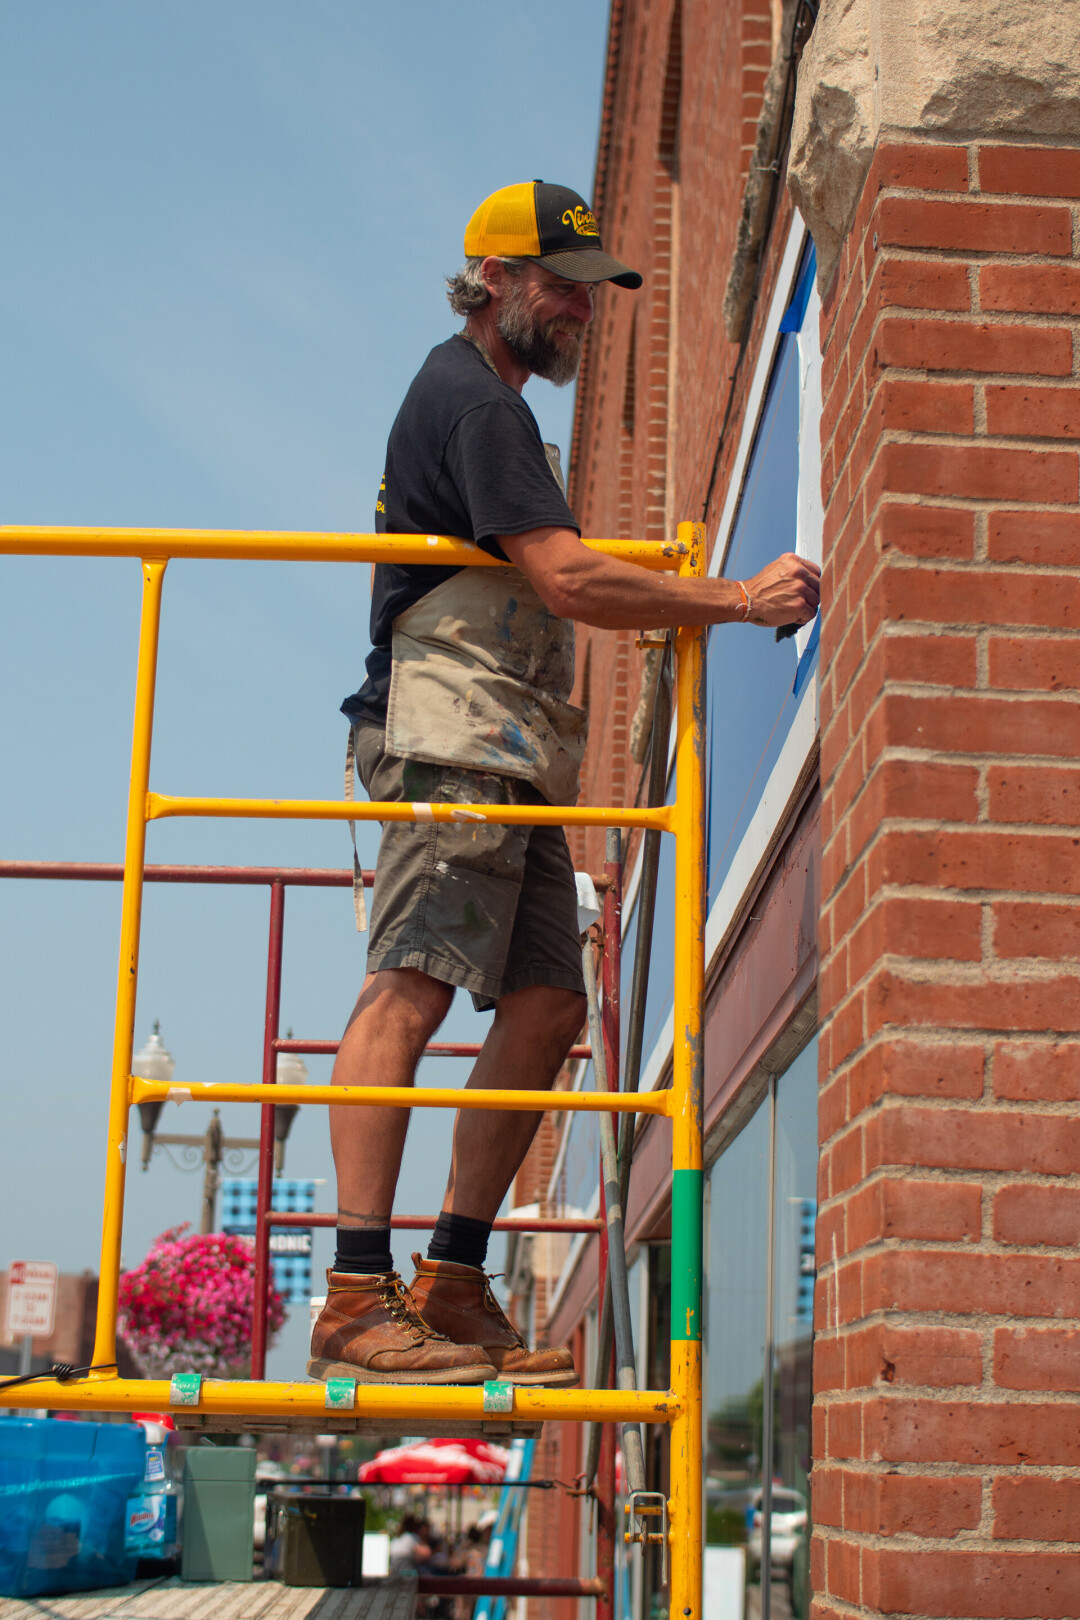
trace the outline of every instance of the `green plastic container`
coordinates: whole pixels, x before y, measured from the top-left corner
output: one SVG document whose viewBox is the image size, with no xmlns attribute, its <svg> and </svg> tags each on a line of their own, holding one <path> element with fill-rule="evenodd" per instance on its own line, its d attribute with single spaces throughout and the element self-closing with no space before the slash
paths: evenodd
<svg viewBox="0 0 1080 1620">
<path fill-rule="evenodd" d="M 290 1586 L 345 1588 L 361 1586 L 366 1503 L 363 1498 L 278 1488 L 268 1498 L 264 1572 Z"/>
<path fill-rule="evenodd" d="M 253 1577 L 254 1513 L 256 1451 L 252 1448 L 204 1446 L 190 1447 L 185 1454 L 181 1577 L 188 1581 L 250 1581 Z"/>
</svg>

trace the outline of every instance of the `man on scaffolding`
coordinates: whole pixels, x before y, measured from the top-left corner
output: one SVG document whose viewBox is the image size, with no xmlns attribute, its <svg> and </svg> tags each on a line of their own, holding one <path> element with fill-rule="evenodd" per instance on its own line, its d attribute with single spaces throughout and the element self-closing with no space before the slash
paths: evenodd
<svg viewBox="0 0 1080 1620">
<path fill-rule="evenodd" d="M 637 289 L 643 279 L 604 251 L 593 214 L 578 193 L 538 181 L 503 188 L 481 204 L 465 230 L 465 268 L 448 282 L 449 301 L 465 329 L 432 351 L 410 388 L 391 431 L 375 521 L 379 532 L 458 535 L 512 565 L 506 569 L 381 565 L 375 568 L 367 680 L 342 706 L 351 724 L 350 757 L 373 801 L 574 805 L 588 717 L 568 702 L 574 679 L 574 620 L 607 629 L 808 622 L 818 609 L 818 569 L 788 553 L 745 582 L 655 574 L 586 548 L 566 500 L 556 447 L 545 445 L 521 392 L 531 374 L 565 387 L 576 376 L 597 283 Z M 336 1057 L 333 1084 L 406 1087 L 460 986 L 495 1017 L 467 1085 L 477 1089 L 547 1089 L 586 1020 L 575 881 L 562 828 L 424 821 L 384 824 L 374 882 L 367 976 Z M 462 1110 L 456 1117 L 449 1182 L 427 1254 L 408 1289 L 392 1267 L 390 1218 L 409 1117 L 406 1109 L 330 1109 L 338 1191 L 337 1249 L 325 1306 L 314 1329 L 309 1374 L 375 1383 L 466 1384 L 497 1378 L 530 1385 L 572 1385 L 578 1377 L 567 1348 L 530 1349 L 500 1310 L 483 1267 L 492 1223 L 540 1123 L 536 1112 Z"/>
</svg>

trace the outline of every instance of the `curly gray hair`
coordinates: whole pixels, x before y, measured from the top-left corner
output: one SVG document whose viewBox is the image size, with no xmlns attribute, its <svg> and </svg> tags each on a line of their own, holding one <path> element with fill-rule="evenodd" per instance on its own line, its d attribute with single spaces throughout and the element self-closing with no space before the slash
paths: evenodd
<svg viewBox="0 0 1080 1620">
<path fill-rule="evenodd" d="M 466 318 L 472 313 L 485 307 L 490 301 L 490 295 L 482 280 L 481 273 L 482 257 L 469 257 L 460 272 L 446 278 L 447 295 L 451 308 L 456 315 Z M 511 275 L 519 276 L 530 261 L 526 258 L 500 257 L 500 261 Z"/>
</svg>

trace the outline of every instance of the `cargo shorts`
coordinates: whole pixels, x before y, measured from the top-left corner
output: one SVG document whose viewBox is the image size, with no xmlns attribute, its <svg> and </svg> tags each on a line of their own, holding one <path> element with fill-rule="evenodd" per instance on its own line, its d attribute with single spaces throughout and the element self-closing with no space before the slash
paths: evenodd
<svg viewBox="0 0 1080 1620">
<path fill-rule="evenodd" d="M 550 826 L 507 826 L 480 822 L 442 823 L 384 822 L 375 873 L 369 928 L 368 971 L 413 967 L 440 981 L 469 990 L 477 1011 L 490 1010 L 501 996 L 521 988 L 544 985 L 585 993 L 574 873 L 563 828 Z M 523 780 L 465 768 L 406 760 L 387 752 L 384 729 L 362 722 L 353 731 L 357 772 L 371 801 L 532 805 L 547 803 L 536 789 Z"/>
</svg>

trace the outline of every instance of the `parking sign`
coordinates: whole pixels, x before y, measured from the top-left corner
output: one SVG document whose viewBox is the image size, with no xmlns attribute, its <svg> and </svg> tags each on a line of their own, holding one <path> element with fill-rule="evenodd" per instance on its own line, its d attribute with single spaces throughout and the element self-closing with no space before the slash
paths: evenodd
<svg viewBox="0 0 1080 1620">
<path fill-rule="evenodd" d="M 12 1261 L 8 1273 L 7 1303 L 5 1327 L 10 1337 L 21 1337 L 28 1335 L 48 1338 L 54 1330 L 58 1269 L 54 1262 Z"/>
</svg>

